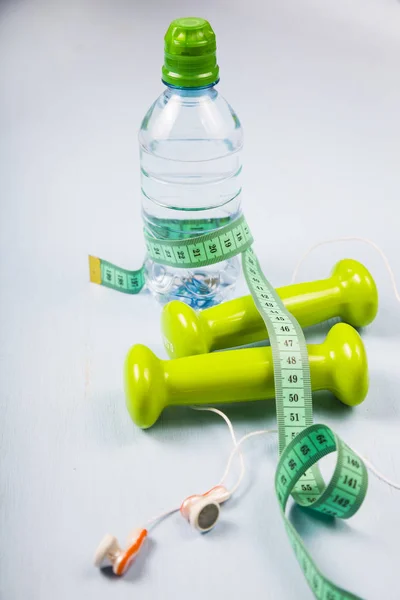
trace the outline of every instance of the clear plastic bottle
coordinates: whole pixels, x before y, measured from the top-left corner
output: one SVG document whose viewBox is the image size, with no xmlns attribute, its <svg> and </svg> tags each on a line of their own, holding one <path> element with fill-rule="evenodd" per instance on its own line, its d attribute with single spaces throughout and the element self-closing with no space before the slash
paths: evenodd
<svg viewBox="0 0 400 600">
<path fill-rule="evenodd" d="M 142 213 L 146 232 L 158 238 L 183 239 L 218 229 L 241 215 L 241 150 L 243 143 L 243 134 L 239 120 L 231 107 L 215 88 L 219 78 L 219 70 L 216 61 L 216 48 L 215 35 L 207 20 L 186 17 L 172 22 L 165 37 L 165 61 L 163 69 L 163 81 L 168 87 L 149 109 L 143 121 L 139 135 L 141 165 Z M 147 285 L 151 293 L 163 303 L 177 298 L 196 308 L 204 308 L 223 301 L 232 291 L 240 271 L 239 257 L 212 265 L 190 270 L 161 265 L 148 258 L 145 264 Z"/>
</svg>

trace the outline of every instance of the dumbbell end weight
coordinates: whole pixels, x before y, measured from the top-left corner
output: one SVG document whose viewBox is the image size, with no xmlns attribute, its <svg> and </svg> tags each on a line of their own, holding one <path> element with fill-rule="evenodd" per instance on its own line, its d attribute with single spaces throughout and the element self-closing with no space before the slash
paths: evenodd
<svg viewBox="0 0 400 600">
<path fill-rule="evenodd" d="M 156 422 L 165 406 L 166 402 L 166 393 L 165 376 L 163 366 L 163 362 L 147 347 L 138 343 L 130 349 L 126 357 L 124 368 L 124 377 L 126 404 L 129 413 L 133 421 L 141 428 L 147 428 L 151 426 Z"/>
<path fill-rule="evenodd" d="M 349 406 L 355 406 L 363 402 L 367 395 L 369 386 L 368 363 L 366 352 L 362 339 L 355 329 L 344 323 L 338 323 L 331 328 L 325 340 L 321 345 L 308 345 L 311 370 L 312 386 L 314 390 L 328 389 L 343 403 Z M 319 362 L 319 360 L 325 361 L 318 368 L 314 368 L 313 362 Z"/>
<path fill-rule="evenodd" d="M 207 333 L 207 329 L 204 326 L 199 313 L 186 304 L 177 300 L 173 300 L 164 307 L 162 313 L 162 332 L 164 345 L 171 359 L 208 353 L 210 350 L 210 345 Z"/>
<path fill-rule="evenodd" d="M 336 264 L 332 271 L 332 278 L 336 276 L 343 291 L 343 302 L 341 306 L 340 317 L 347 323 L 355 327 L 363 327 L 369 325 L 375 318 L 378 311 L 378 291 L 374 279 L 366 267 L 361 263 L 352 259 L 343 259 Z"/>
</svg>

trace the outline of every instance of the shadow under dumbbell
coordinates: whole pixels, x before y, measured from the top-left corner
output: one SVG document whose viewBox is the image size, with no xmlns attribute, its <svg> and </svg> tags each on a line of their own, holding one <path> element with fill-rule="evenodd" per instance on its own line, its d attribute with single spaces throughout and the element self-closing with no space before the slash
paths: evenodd
<svg viewBox="0 0 400 600">
<path fill-rule="evenodd" d="M 256 424 L 257 427 L 275 426 L 276 415 L 275 400 L 266 400 L 264 401 L 254 401 L 235 403 L 229 403 L 214 405 L 210 405 L 210 407 L 215 407 L 226 413 L 233 422 L 233 424 L 237 423 Z M 203 411 L 195 411 L 189 407 L 179 406 L 170 406 L 165 408 L 157 422 L 152 426 L 151 431 L 155 431 L 160 428 L 165 429 L 170 429 L 186 427 L 201 427 L 209 425 L 215 425 L 216 422 L 222 422 L 221 418 L 211 412 Z"/>
<path fill-rule="evenodd" d="M 219 404 L 214 406 L 227 414 L 234 424 L 252 424 L 256 427 L 276 427 L 276 410 L 275 399 L 243 402 Z M 215 414 L 204 411 L 195 411 L 189 407 L 179 406 L 168 406 L 163 412 L 160 418 L 151 429 L 155 431 L 159 428 L 168 429 L 187 427 L 201 427 L 215 424 L 219 419 Z M 331 392 L 324 391 L 313 392 L 313 407 L 315 411 L 314 421 L 323 421 L 325 416 L 332 417 L 338 416 L 342 418 L 353 417 L 358 407 L 350 407 L 341 403 Z"/>
<path fill-rule="evenodd" d="M 357 407 L 351 407 L 344 404 L 334 396 L 331 392 L 324 390 L 313 392 L 313 400 L 314 420 L 317 422 L 326 416 L 333 417 L 340 414 L 340 418 L 352 417 L 357 410 Z"/>
</svg>

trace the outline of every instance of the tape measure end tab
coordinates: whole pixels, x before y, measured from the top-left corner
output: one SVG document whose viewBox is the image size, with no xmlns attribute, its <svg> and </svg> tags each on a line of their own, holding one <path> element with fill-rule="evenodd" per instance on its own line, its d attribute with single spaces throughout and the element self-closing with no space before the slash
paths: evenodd
<svg viewBox="0 0 400 600">
<path fill-rule="evenodd" d="M 102 281 L 101 280 L 101 260 L 98 258 L 90 255 L 89 258 L 89 263 L 90 281 L 97 284 L 101 285 Z"/>
</svg>

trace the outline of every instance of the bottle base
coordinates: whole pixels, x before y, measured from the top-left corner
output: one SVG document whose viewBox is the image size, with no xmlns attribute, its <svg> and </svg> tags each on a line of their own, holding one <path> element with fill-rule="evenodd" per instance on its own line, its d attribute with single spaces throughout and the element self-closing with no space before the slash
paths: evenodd
<svg viewBox="0 0 400 600">
<path fill-rule="evenodd" d="M 162 305 L 174 300 L 179 300 L 198 310 L 207 308 L 220 303 L 228 299 L 234 291 L 236 282 L 240 274 L 241 269 L 238 257 L 234 257 L 227 261 L 195 270 L 175 269 L 154 262 L 148 258 L 145 263 L 145 271 L 147 287 L 149 291 Z"/>
</svg>

